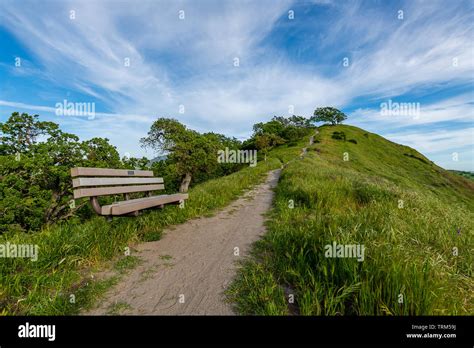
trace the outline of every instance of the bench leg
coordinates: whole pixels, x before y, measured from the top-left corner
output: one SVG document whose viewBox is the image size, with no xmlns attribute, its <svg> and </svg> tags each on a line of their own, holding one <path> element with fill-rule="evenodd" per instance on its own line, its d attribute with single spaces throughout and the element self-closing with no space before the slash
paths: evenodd
<svg viewBox="0 0 474 348">
<path fill-rule="evenodd" d="M 113 219 L 114 218 L 110 215 L 106 216 L 103 217 L 105 217 L 107 222 L 111 222 Z"/>
<path fill-rule="evenodd" d="M 102 214 L 101 207 L 99 204 L 98 199 L 97 197 L 90 197 L 90 202 L 93 209 L 96 213 L 100 215 Z"/>
</svg>

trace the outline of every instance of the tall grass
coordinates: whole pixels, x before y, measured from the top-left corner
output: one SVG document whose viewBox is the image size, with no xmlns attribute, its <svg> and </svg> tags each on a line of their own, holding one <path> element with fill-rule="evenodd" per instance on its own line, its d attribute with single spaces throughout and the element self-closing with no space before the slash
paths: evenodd
<svg viewBox="0 0 474 348">
<path fill-rule="evenodd" d="M 28 315 L 53 315 L 76 314 L 82 308 L 86 308 L 105 290 L 118 279 L 113 278 L 99 282 L 93 278 L 94 271 L 100 269 L 106 261 L 124 253 L 125 248 L 137 242 L 159 239 L 164 228 L 172 224 L 178 224 L 192 218 L 211 213 L 217 209 L 224 206 L 241 195 L 243 191 L 264 180 L 268 171 L 280 167 L 282 163 L 276 158 L 270 158 L 265 162 L 259 162 L 256 167 L 247 167 L 235 173 L 200 184 L 190 190 L 189 197 L 183 209 L 175 205 L 166 206 L 163 210 L 151 210 L 136 218 L 115 218 L 109 223 L 102 217 L 95 217 L 84 223 L 74 220 L 46 228 L 40 232 L 31 234 L 17 233 L 0 235 L 0 244 L 35 244 L 39 246 L 39 257 L 36 262 L 22 258 L 0 258 L 0 314 L 7 315 L 21 314 Z M 76 298 L 71 302 L 71 294 Z"/>
<path fill-rule="evenodd" d="M 229 296 L 241 312 L 247 314 L 357 315 L 457 315 L 474 314 L 474 288 L 473 273 L 474 255 L 473 224 L 474 190 L 472 184 L 441 169 L 428 161 L 420 161 L 403 154 L 408 153 L 420 158 L 424 158 L 414 150 L 391 143 L 377 136 L 349 126 L 322 127 L 318 138 L 320 142 L 312 146 L 304 160 L 290 162 L 284 170 L 276 191 L 275 204 L 265 237 L 255 245 L 253 257 L 247 261 L 229 290 Z M 335 241 L 340 244 L 361 244 L 365 246 L 365 258 L 362 263 L 353 258 L 325 258 L 324 246 Z M 356 139 L 356 144 L 330 138 L 333 131 L 345 131 L 347 139 Z M 343 161 L 344 152 L 349 153 L 349 161 Z M 294 297 L 294 304 L 289 303 L 291 293 Z M 294 201 L 294 209 L 290 208 L 289 200 Z M 456 247 L 459 252 L 456 257 L 452 250 Z"/>
</svg>

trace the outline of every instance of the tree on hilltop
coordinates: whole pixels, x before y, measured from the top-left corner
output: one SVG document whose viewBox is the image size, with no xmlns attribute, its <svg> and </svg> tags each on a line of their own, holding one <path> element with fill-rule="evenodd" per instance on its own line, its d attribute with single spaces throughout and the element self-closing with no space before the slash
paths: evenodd
<svg viewBox="0 0 474 348">
<path fill-rule="evenodd" d="M 310 118 L 310 121 L 315 122 L 329 122 L 333 125 L 338 124 L 347 119 L 347 117 L 344 113 L 337 109 L 332 107 L 323 107 L 321 108 L 317 108 L 314 112 L 314 116 Z"/>
</svg>

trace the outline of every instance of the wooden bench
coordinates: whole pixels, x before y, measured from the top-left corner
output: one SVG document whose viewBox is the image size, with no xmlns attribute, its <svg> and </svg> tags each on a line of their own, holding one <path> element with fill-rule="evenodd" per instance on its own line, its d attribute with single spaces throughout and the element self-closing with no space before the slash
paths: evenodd
<svg viewBox="0 0 474 348">
<path fill-rule="evenodd" d="M 159 178 L 153 177 L 153 172 L 145 170 L 112 169 L 100 168 L 93 168 L 79 167 L 71 169 L 71 176 L 73 179 L 74 199 L 86 197 L 90 197 L 91 204 L 94 210 L 97 214 L 111 217 L 123 215 L 137 216 L 140 210 L 155 207 L 163 208 L 166 203 L 179 204 L 188 198 L 188 194 L 179 193 L 175 194 L 152 195 L 153 191 L 164 190 L 163 178 Z M 98 199 L 99 196 L 117 195 L 123 193 L 125 200 L 108 205 L 100 206 Z M 143 192 L 147 194 L 146 198 L 130 199 L 129 193 Z"/>
</svg>

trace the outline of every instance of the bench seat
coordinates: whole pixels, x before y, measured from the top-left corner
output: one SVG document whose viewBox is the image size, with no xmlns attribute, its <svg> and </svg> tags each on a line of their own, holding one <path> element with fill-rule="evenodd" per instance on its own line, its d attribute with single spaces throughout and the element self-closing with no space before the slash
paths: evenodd
<svg viewBox="0 0 474 348">
<path fill-rule="evenodd" d="M 178 203 L 181 201 L 188 199 L 188 194 L 176 193 L 178 194 L 160 195 L 136 199 L 117 202 L 109 205 L 105 205 L 101 207 L 101 214 L 104 215 L 114 215 L 114 216 L 127 214 L 133 212 L 153 207 L 171 203 L 175 202 Z"/>
</svg>

